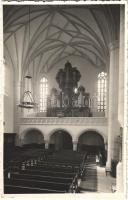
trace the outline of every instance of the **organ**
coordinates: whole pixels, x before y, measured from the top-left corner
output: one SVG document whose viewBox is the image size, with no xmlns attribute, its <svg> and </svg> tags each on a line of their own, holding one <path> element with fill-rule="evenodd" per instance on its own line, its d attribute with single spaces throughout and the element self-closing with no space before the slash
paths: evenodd
<svg viewBox="0 0 128 200">
<path fill-rule="evenodd" d="M 60 69 L 57 74 L 56 76 L 56 80 L 59 86 L 59 90 L 55 89 L 57 88 L 52 88 L 47 100 L 47 116 L 50 117 L 89 117 L 91 116 L 90 105 L 90 96 L 88 92 L 87 94 L 84 86 L 79 86 L 78 88 L 78 83 L 81 77 L 81 75 L 79 71 L 76 67 L 72 67 L 71 63 L 67 61 L 67 62 L 64 69 Z"/>
</svg>

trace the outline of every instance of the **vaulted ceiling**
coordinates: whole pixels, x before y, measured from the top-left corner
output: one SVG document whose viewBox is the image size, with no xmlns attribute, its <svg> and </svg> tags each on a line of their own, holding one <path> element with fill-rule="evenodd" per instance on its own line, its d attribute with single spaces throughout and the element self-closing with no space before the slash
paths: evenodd
<svg viewBox="0 0 128 200">
<path fill-rule="evenodd" d="M 27 72 L 28 68 L 38 77 L 39 74 L 44 72 L 47 73 L 60 62 L 64 59 L 68 59 L 72 56 L 76 56 L 89 61 L 94 67 L 106 69 L 106 65 L 109 54 L 109 44 L 114 40 L 118 39 L 119 27 L 119 5 L 48 5 L 33 5 L 29 6 L 27 5 L 17 6 L 5 5 L 4 8 L 4 50 L 5 58 L 8 64 L 13 67 L 18 76 L 22 78 Z"/>
</svg>

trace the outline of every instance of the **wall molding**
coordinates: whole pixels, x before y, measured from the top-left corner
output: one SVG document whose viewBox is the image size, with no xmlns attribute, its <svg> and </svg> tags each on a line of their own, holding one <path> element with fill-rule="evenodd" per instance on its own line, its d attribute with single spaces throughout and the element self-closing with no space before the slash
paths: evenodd
<svg viewBox="0 0 128 200">
<path fill-rule="evenodd" d="M 62 118 L 54 117 L 31 117 L 27 118 L 20 118 L 20 122 L 19 125 L 33 125 L 31 124 L 40 125 L 70 125 L 83 126 L 87 126 L 85 125 L 89 126 L 91 125 L 92 126 L 107 126 L 107 120 L 108 122 L 107 118 L 103 117 L 60 117 Z"/>
</svg>

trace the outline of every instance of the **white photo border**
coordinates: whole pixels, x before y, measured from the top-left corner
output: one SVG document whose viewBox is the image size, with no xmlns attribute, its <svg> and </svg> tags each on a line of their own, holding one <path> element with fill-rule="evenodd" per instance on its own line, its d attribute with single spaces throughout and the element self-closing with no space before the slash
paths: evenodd
<svg viewBox="0 0 128 200">
<path fill-rule="evenodd" d="M 60 198 L 65 200 L 77 200 L 81 199 L 80 200 L 84 199 L 88 200 L 96 199 L 101 200 L 99 199 L 107 200 L 108 198 L 113 200 L 116 199 L 120 199 L 118 200 L 124 199 L 128 199 L 127 189 L 128 185 L 128 4 L 127 0 L 117 1 L 86 1 L 82 0 L 70 1 L 49 1 L 21 1 L 5 1 L 1 0 L 0 5 L 0 158 L 1 162 L 0 163 L 0 197 L 6 199 L 11 199 L 12 197 L 18 199 L 34 199 L 32 198 L 47 200 L 51 199 L 60 200 Z M 4 95 L 4 67 L 3 62 L 4 64 L 3 45 L 3 6 L 6 5 L 81 5 L 95 5 L 102 4 L 104 5 L 109 4 L 107 5 L 116 4 L 125 5 L 125 59 L 124 80 L 124 130 L 123 147 L 124 155 L 123 153 L 124 161 L 124 171 L 123 169 L 124 177 L 124 193 L 121 194 L 117 193 L 107 194 L 109 193 L 103 193 L 97 194 L 99 193 L 90 194 L 92 193 L 78 194 L 51 194 L 53 195 L 47 194 L 3 194 L 3 132 L 4 134 L 3 121 L 4 116 L 3 109 L 4 105 L 3 107 L 4 101 L 3 103 Z"/>
</svg>

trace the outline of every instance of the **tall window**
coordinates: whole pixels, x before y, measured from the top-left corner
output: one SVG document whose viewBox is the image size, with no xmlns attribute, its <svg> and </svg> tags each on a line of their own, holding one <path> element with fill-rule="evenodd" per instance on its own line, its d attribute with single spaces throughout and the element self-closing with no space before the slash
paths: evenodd
<svg viewBox="0 0 128 200">
<path fill-rule="evenodd" d="M 47 108 L 47 102 L 48 88 L 48 82 L 47 78 L 43 77 L 42 79 L 41 77 L 40 84 L 40 112 L 46 112 Z"/>
<path fill-rule="evenodd" d="M 103 72 L 101 72 L 98 76 L 98 110 L 99 112 L 107 110 L 106 109 L 106 105 L 107 91 L 107 73 Z"/>
</svg>

